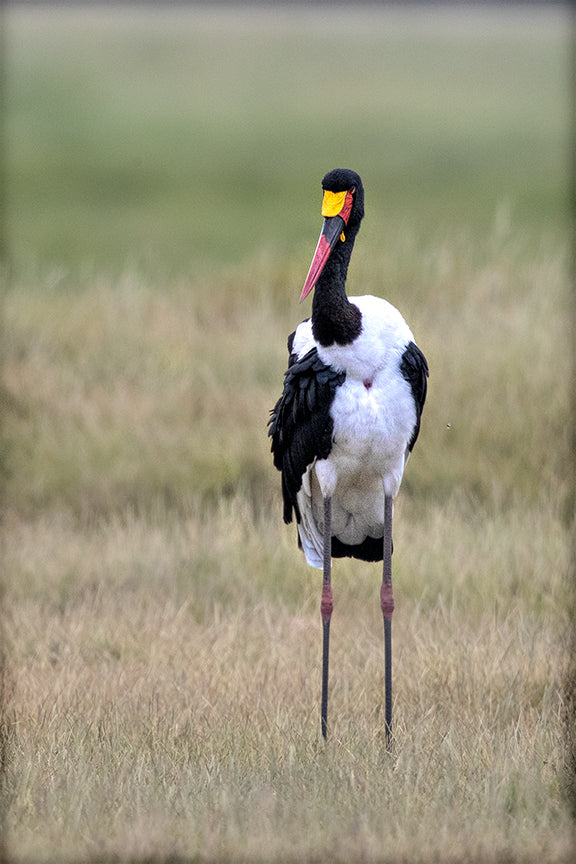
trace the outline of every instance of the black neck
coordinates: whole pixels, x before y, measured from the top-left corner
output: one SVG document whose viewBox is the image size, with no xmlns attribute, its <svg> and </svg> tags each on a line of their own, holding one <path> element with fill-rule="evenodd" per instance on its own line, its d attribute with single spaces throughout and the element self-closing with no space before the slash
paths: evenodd
<svg viewBox="0 0 576 864">
<path fill-rule="evenodd" d="M 316 284 L 312 308 L 312 327 L 314 338 L 320 345 L 327 347 L 333 344 L 345 345 L 353 342 L 362 330 L 361 315 L 360 310 L 347 299 L 345 287 L 347 272 L 356 232 L 348 229 L 344 243 L 340 241 L 330 256 Z"/>
</svg>

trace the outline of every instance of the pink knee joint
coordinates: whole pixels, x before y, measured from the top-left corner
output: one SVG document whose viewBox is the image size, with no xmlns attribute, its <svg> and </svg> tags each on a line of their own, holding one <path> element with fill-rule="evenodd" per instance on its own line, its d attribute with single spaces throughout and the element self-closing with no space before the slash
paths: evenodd
<svg viewBox="0 0 576 864">
<path fill-rule="evenodd" d="M 380 599 L 382 612 L 384 617 L 391 618 L 394 610 L 394 602 L 391 581 L 386 581 L 382 583 L 380 593 Z"/>
<path fill-rule="evenodd" d="M 333 598 L 331 584 L 325 580 L 323 583 L 321 601 L 321 613 L 323 621 L 330 619 L 333 609 Z"/>
</svg>

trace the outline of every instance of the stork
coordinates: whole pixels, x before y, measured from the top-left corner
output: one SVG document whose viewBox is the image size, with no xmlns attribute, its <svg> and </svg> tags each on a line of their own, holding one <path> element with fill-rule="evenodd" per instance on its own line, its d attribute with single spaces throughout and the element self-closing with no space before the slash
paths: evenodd
<svg viewBox="0 0 576 864">
<path fill-rule="evenodd" d="M 323 570 L 321 609 L 323 640 L 321 728 L 324 739 L 327 735 L 329 640 L 333 600 L 330 559 L 346 556 L 370 562 L 384 561 L 380 600 L 384 623 L 385 665 L 385 741 L 390 747 L 392 723 L 391 625 L 394 606 L 391 569 L 393 500 L 398 493 L 406 463 L 418 437 L 427 388 L 428 365 L 401 313 L 386 300 L 370 295 L 347 297 L 345 287 L 348 265 L 364 211 L 364 190 L 359 174 L 347 169 L 334 169 L 323 177 L 322 229 L 300 299 L 304 300 L 315 287 L 311 319 L 304 320 L 288 338 L 289 363 L 282 395 L 271 412 L 269 430 L 275 467 L 281 471 L 285 523 L 296 516 L 299 545 L 309 565 Z"/>
</svg>

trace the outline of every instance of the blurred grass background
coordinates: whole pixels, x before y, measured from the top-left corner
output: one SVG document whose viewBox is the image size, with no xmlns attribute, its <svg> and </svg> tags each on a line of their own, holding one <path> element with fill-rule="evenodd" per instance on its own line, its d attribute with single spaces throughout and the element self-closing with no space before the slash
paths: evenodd
<svg viewBox="0 0 576 864">
<path fill-rule="evenodd" d="M 327 166 L 355 164 L 369 192 L 365 237 L 382 249 L 397 226 L 407 224 L 423 239 L 442 227 L 464 226 L 485 234 L 503 206 L 525 230 L 554 232 L 566 226 L 569 98 L 568 37 L 562 12 L 555 8 L 490 16 L 474 8 L 457 16 L 449 9 L 294 9 L 279 6 L 220 9 L 216 7 L 187 10 L 85 9 L 74 15 L 55 7 L 48 13 L 6 12 L 8 239 L 15 266 L 33 261 L 76 270 L 80 265 L 116 271 L 130 262 L 193 274 L 201 267 L 253 258 L 265 247 L 287 254 L 307 247 L 317 227 L 317 188 Z"/>
<path fill-rule="evenodd" d="M 569 92 L 568 32 L 561 10 L 537 9 L 527 13 L 409 9 L 194 8 L 186 10 L 86 9 L 6 12 L 6 230 L 10 300 L 6 310 L 6 353 L 36 357 L 34 384 L 40 391 L 33 407 L 21 387 L 8 388 L 7 446 L 8 498 L 19 507 L 49 506 L 52 497 L 81 511 L 85 488 L 89 509 L 105 495 L 108 507 L 159 495 L 177 503 L 184 489 L 216 495 L 247 484 L 259 498 L 271 475 L 260 427 L 282 381 L 286 335 L 304 315 L 295 300 L 318 234 L 319 181 L 329 166 L 348 165 L 361 172 L 367 191 L 367 216 L 351 270 L 350 292 L 383 294 L 404 312 L 436 371 L 428 433 L 438 435 L 427 486 L 432 494 L 466 481 L 472 494 L 484 494 L 493 481 L 490 409 L 481 402 L 508 401 L 510 458 L 504 467 L 509 489 L 534 490 L 540 451 L 527 442 L 532 430 L 546 428 L 552 442 L 563 437 L 561 413 L 522 396 L 527 377 L 545 373 L 545 356 L 534 363 L 524 323 L 516 323 L 525 303 L 546 304 L 547 315 L 565 315 L 555 293 L 568 232 Z M 511 407 L 512 376 L 488 371 L 489 386 L 478 395 L 478 369 L 487 345 L 505 344 L 517 330 L 511 361 L 519 376 L 515 408 Z M 480 398 L 470 406 L 485 431 L 486 446 L 479 447 L 471 419 L 458 422 L 456 391 L 468 385 Z M 236 407 L 240 377 L 246 398 L 261 399 L 258 416 Z M 431 333 L 422 331 L 433 315 L 439 343 L 438 357 Z M 556 447 L 549 446 L 545 461 L 562 463 Z M 118 397 L 95 418 L 97 404 Z M 51 392 L 46 388 L 49 375 L 61 376 Z M 444 374 L 460 365 L 457 384 Z M 150 386 L 157 387 L 161 402 L 150 401 Z M 521 414 L 531 406 L 535 414 L 529 424 Z M 168 380 L 177 382 L 170 406 Z"/>
<path fill-rule="evenodd" d="M 569 285 L 570 35 L 566 12 L 555 7 L 525 10 L 238 7 L 146 8 L 5 9 L 6 287 L 4 294 L 2 411 L 4 507 L 3 576 L 5 822 L 13 861 L 167 859 L 178 854 L 201 860 L 570 861 L 573 767 L 566 737 L 571 703 L 564 679 L 574 599 L 569 580 L 573 488 L 571 444 L 571 303 Z M 320 179 L 338 164 L 356 169 L 365 180 L 367 213 L 350 268 L 349 292 L 383 295 L 403 311 L 431 365 L 430 389 L 422 429 L 399 496 L 395 524 L 396 754 L 391 760 L 382 752 L 380 617 L 377 569 L 344 560 L 335 567 L 332 742 L 324 749 L 318 739 L 319 632 L 318 585 L 281 518 L 279 478 L 271 463 L 265 423 L 282 385 L 288 332 L 310 311 L 296 303 L 320 227 Z"/>
</svg>

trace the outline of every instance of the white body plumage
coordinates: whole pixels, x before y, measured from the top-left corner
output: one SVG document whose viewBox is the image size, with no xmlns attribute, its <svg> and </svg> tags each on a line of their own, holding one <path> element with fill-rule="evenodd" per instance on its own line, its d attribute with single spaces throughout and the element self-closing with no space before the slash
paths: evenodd
<svg viewBox="0 0 576 864">
<path fill-rule="evenodd" d="M 378 538 L 383 536 L 384 495 L 397 496 L 409 452 L 408 445 L 416 424 L 416 406 L 409 381 L 402 375 L 400 367 L 406 346 L 413 340 L 413 335 L 401 314 L 394 306 L 381 298 L 366 295 L 348 298 L 362 312 L 362 331 L 352 344 L 321 346 L 314 340 L 310 319 L 299 325 L 296 331 L 292 350 L 301 358 L 314 346 L 323 362 L 347 374 L 344 383 L 337 389 L 330 411 L 334 424 L 332 450 L 326 459 L 316 460 L 307 467 L 298 496 L 301 518 L 298 529 L 308 565 L 322 568 L 323 496 L 332 497 L 332 534 L 344 543 L 355 546 L 368 536 Z"/>
</svg>

